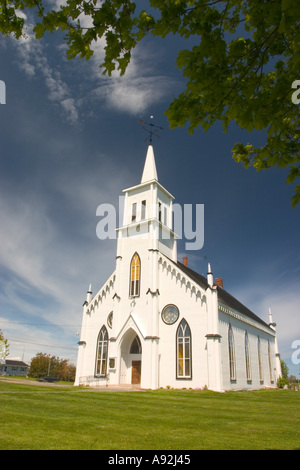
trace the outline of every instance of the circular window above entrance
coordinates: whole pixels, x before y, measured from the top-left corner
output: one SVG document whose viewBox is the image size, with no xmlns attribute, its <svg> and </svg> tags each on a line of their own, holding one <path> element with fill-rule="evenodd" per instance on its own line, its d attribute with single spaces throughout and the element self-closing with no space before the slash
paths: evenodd
<svg viewBox="0 0 300 470">
<path fill-rule="evenodd" d="M 163 322 L 169 325 L 171 325 L 175 323 L 178 320 L 179 316 L 179 309 L 174 305 L 170 304 L 166 306 L 165 306 L 161 314 Z"/>
</svg>

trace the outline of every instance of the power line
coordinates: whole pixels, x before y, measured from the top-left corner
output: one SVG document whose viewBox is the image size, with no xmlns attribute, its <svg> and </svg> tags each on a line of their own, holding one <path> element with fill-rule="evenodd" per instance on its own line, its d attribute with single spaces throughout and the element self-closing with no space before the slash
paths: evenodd
<svg viewBox="0 0 300 470">
<path fill-rule="evenodd" d="M 76 349 L 78 348 L 73 348 L 56 345 L 52 345 L 39 343 L 35 343 L 33 342 L 9 338 L 8 337 L 8 342 L 12 341 L 26 344 L 35 345 L 60 349 L 66 349 L 74 351 L 78 350 Z"/>
<path fill-rule="evenodd" d="M 72 324 L 74 325 L 66 324 L 50 324 L 40 323 L 22 322 L 6 321 L 1 320 L 1 323 L 10 324 L 30 325 L 33 326 L 51 326 L 68 327 L 72 327 L 81 326 L 81 324 Z"/>
<path fill-rule="evenodd" d="M 21 325 L 38 326 L 53 327 L 79 327 L 79 328 L 83 325 L 79 324 L 52 324 L 38 323 L 24 322 L 4 321 L 1 320 L 0 322 L 0 326 L 2 324 Z M 94 326 L 92 325 L 90 326 L 86 326 L 86 328 L 94 328 Z"/>
</svg>

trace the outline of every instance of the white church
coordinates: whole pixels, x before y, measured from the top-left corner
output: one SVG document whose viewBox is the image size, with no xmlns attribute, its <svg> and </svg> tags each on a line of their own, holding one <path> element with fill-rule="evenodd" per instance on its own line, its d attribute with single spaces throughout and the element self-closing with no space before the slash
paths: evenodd
<svg viewBox="0 0 300 470">
<path fill-rule="evenodd" d="M 174 197 L 158 181 L 153 147 L 149 144 L 140 184 L 125 189 L 123 224 L 117 230 L 116 268 L 102 287 L 93 296 L 90 287 L 84 302 L 81 333 L 79 344 L 75 385 L 88 385 L 101 387 L 126 384 L 145 389 L 156 389 L 161 387 L 184 388 L 206 388 L 216 391 L 257 389 L 267 387 L 275 388 L 281 370 L 275 326 L 269 311 L 269 325 L 252 312 L 224 289 L 222 279 L 214 279 L 209 264 L 206 278 L 190 269 L 186 257 L 181 262 L 177 260 L 177 237 L 172 228 L 172 204 Z"/>
</svg>

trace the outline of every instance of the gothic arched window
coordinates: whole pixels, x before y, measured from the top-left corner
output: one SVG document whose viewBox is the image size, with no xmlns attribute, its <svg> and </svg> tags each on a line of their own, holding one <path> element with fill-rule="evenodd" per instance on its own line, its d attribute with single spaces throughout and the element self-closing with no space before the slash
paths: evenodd
<svg viewBox="0 0 300 470">
<path fill-rule="evenodd" d="M 268 340 L 268 359 L 269 365 L 270 381 L 272 382 L 274 381 L 273 376 L 273 370 L 272 361 L 271 352 L 270 343 Z"/>
<path fill-rule="evenodd" d="M 247 381 L 251 381 L 251 366 L 250 351 L 250 347 L 248 335 L 247 330 L 245 333 L 245 355 L 246 371 L 246 375 Z"/>
<path fill-rule="evenodd" d="M 130 354 L 141 354 L 142 352 L 142 348 L 140 340 L 138 336 L 136 336 L 132 342 L 130 350 Z"/>
<path fill-rule="evenodd" d="M 257 344 L 258 348 L 258 358 L 259 370 L 259 374 L 260 382 L 263 382 L 264 379 L 263 374 L 262 356 L 261 353 L 261 345 L 260 338 L 258 335 L 258 340 Z"/>
<path fill-rule="evenodd" d="M 229 358 L 230 378 L 231 381 L 235 381 L 236 379 L 236 372 L 235 355 L 234 340 L 233 333 L 231 325 L 229 325 L 228 334 L 228 338 Z"/>
<path fill-rule="evenodd" d="M 192 374 L 191 363 L 191 333 L 190 328 L 188 324 L 184 318 L 180 323 L 177 330 L 177 378 L 191 378 Z"/>
<path fill-rule="evenodd" d="M 139 254 L 135 253 L 132 258 L 130 268 L 130 277 L 129 296 L 132 297 L 138 297 L 140 294 L 140 264 L 141 266 Z"/>
<path fill-rule="evenodd" d="M 105 326 L 103 326 L 100 331 L 97 340 L 96 362 L 95 369 L 95 375 L 98 376 L 106 376 L 107 367 L 108 351 L 108 334 L 107 330 Z"/>
</svg>

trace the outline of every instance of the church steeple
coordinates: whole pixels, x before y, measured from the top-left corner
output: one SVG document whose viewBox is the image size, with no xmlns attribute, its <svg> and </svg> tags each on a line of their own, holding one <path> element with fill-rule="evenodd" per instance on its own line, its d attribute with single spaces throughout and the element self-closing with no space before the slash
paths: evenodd
<svg viewBox="0 0 300 470">
<path fill-rule="evenodd" d="M 154 153 L 151 143 L 148 147 L 144 168 L 142 176 L 141 183 L 145 183 L 149 181 L 158 180 L 156 167 Z"/>
<path fill-rule="evenodd" d="M 158 250 L 173 260 L 177 261 L 176 236 L 172 228 L 172 203 L 174 198 L 158 181 L 157 173 L 153 148 L 151 144 L 148 147 L 141 181 L 138 185 L 122 190 L 125 196 L 124 205 L 123 226 L 117 229 L 118 235 L 118 243 L 117 256 L 123 256 L 123 252 L 126 246 L 133 244 L 134 249 L 136 252 L 138 243 L 150 250 Z"/>
</svg>

